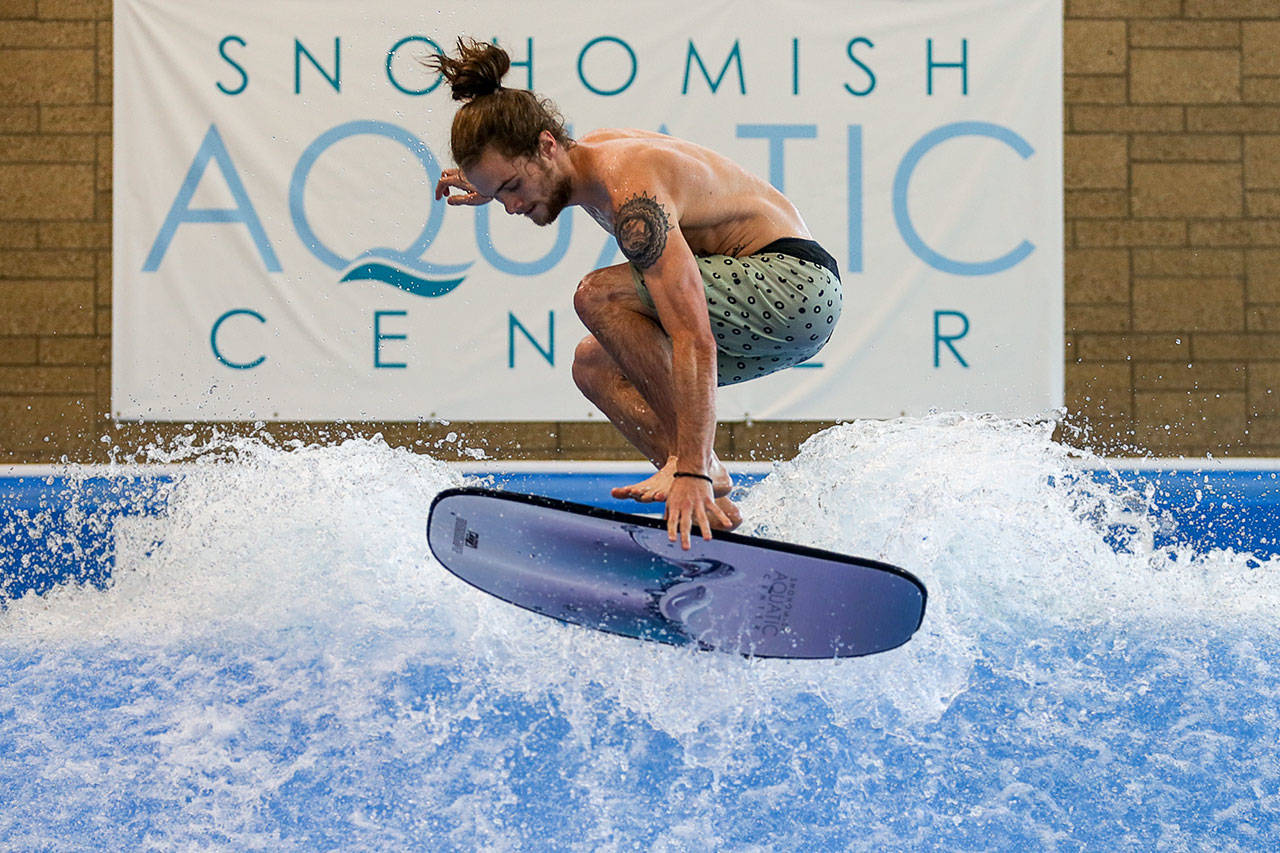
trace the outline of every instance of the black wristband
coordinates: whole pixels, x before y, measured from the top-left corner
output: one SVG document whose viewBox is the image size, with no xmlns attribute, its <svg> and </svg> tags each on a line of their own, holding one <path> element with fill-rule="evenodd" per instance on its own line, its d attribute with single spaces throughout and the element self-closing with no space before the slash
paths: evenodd
<svg viewBox="0 0 1280 853">
<path fill-rule="evenodd" d="M 710 476 L 703 474 L 691 472 L 681 472 L 677 471 L 672 475 L 677 478 L 684 477 L 695 478 L 703 480 L 710 484 L 713 484 L 713 480 Z"/>
</svg>

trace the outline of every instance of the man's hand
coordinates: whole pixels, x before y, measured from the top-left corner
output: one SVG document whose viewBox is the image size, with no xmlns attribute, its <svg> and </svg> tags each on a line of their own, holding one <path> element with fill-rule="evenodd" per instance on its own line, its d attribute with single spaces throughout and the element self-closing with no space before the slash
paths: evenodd
<svg viewBox="0 0 1280 853">
<path fill-rule="evenodd" d="M 459 169 L 455 168 L 443 171 L 437 185 L 434 197 L 438 200 L 444 197 L 449 205 L 460 205 L 477 206 L 490 202 L 492 198 L 478 192 L 475 187 L 468 182 Z M 450 189 L 457 189 L 463 192 L 459 195 L 450 195 Z"/>
<path fill-rule="evenodd" d="M 666 516 L 669 540 L 673 542 L 679 537 L 683 550 L 691 549 L 691 529 L 696 522 L 703 540 L 711 540 L 712 520 L 727 529 L 732 526 L 731 521 L 715 502 L 711 483 L 696 477 L 675 477 L 666 500 Z"/>
</svg>

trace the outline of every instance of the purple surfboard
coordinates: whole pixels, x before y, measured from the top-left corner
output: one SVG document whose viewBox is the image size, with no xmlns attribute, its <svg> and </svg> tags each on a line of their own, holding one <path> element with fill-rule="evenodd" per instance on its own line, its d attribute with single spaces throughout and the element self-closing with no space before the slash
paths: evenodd
<svg viewBox="0 0 1280 853">
<path fill-rule="evenodd" d="M 921 624 L 927 595 L 923 584 L 910 573 L 887 564 L 806 547 L 718 531 L 710 542 L 695 537 L 690 551 L 668 540 L 665 521 L 537 496 L 475 488 L 443 490 L 432 503 L 427 526 L 428 543 L 434 556 L 446 569 L 473 586 L 512 604 L 565 622 L 645 640 L 700 647 L 758 657 L 815 658 L 860 656 L 888 650 L 904 644 Z"/>
</svg>

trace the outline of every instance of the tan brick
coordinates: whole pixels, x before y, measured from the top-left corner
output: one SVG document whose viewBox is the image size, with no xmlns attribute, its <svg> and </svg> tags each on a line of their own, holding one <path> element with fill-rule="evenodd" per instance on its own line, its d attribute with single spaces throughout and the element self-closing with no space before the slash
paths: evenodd
<svg viewBox="0 0 1280 853">
<path fill-rule="evenodd" d="M 1130 139 L 1130 157 L 1134 162 L 1147 161 L 1238 162 L 1242 155 L 1241 137 L 1237 135 L 1189 135 L 1137 134 Z"/>
<path fill-rule="evenodd" d="M 112 112 L 110 106 L 91 105 L 89 106 L 42 106 L 40 112 L 40 127 L 42 131 L 58 133 L 85 133 L 106 134 L 111 132 Z"/>
<path fill-rule="evenodd" d="M 599 422 L 581 421 L 567 421 L 558 423 L 561 443 L 566 446 L 579 447 L 590 447 L 602 449 L 611 449 L 619 454 L 613 458 L 623 459 L 632 455 L 623 451 L 633 450 L 630 444 L 612 424 L 603 420 Z"/>
<path fill-rule="evenodd" d="M 20 395 L 12 397 L 0 397 L 0 435 L 4 436 L 4 449 L 11 455 L 25 451 L 42 454 L 35 459 L 56 459 L 60 448 L 81 448 L 93 427 L 92 411 L 83 396 L 54 396 L 32 397 Z M 35 461 L 32 457 L 17 461 Z"/>
<path fill-rule="evenodd" d="M 1157 334 L 1130 333 L 1122 334 L 1082 334 L 1078 335 L 1077 357 L 1085 361 L 1117 362 L 1130 359 L 1164 361 L 1173 361 L 1190 358 L 1191 353 L 1190 335 L 1165 333 Z"/>
<path fill-rule="evenodd" d="M 5 19 L 32 18 L 36 16 L 36 5 L 35 0 L 0 0 L 0 18 Z"/>
<path fill-rule="evenodd" d="M 608 448 L 591 445 L 577 446 L 570 445 L 558 451 L 555 459 L 572 459 L 576 461 L 616 461 L 641 463 L 646 461 L 640 453 L 633 448 L 627 447 Z M 730 458 L 722 452 L 718 452 L 721 459 Z M 641 479 L 643 473 L 632 479 Z"/>
<path fill-rule="evenodd" d="M 1121 249 L 1072 249 L 1065 253 L 1066 285 L 1066 298 L 1068 302 L 1083 303 L 1128 303 L 1130 299 L 1129 289 L 1130 273 L 1129 251 Z"/>
<path fill-rule="evenodd" d="M 94 212 L 93 181 L 93 166 L 32 164 L 28 165 L 11 165 L 0 168 L 0 218 L 19 219 L 87 219 L 92 217 Z"/>
<path fill-rule="evenodd" d="M 1068 104 L 1124 104 L 1128 97 L 1126 77 L 1119 75 L 1102 76 L 1097 75 L 1066 75 L 1064 79 L 1064 102 Z"/>
<path fill-rule="evenodd" d="M 1275 217 L 1280 218 L 1280 190 L 1246 191 L 1246 214 L 1251 217 Z"/>
<path fill-rule="evenodd" d="M 60 250 L 36 250 L 34 251 L 11 251 L 0 254 L 0 279 L 11 278 L 37 279 L 50 277 L 60 279 L 91 278 L 96 274 L 95 258 L 92 252 Z"/>
<path fill-rule="evenodd" d="M 1280 77 L 1247 77 L 1243 79 L 1242 98 L 1245 103 L 1268 105 L 1280 104 Z"/>
<path fill-rule="evenodd" d="M 1177 362 L 1144 362 L 1136 364 L 1134 370 L 1134 388 L 1142 390 L 1179 390 L 1188 391 L 1205 389 L 1216 390 L 1242 390 L 1246 389 L 1247 365 L 1243 362 L 1209 362 L 1191 363 L 1181 361 Z"/>
<path fill-rule="evenodd" d="M 1134 21 L 1129 28 L 1131 47 L 1149 48 L 1198 47 L 1204 48 L 1225 47 L 1238 47 L 1241 43 L 1241 24 L 1234 22 L 1177 21 L 1173 20 L 1154 21 Z"/>
<path fill-rule="evenodd" d="M 1186 129 L 1192 132 L 1275 132 L 1280 126 L 1280 107 L 1236 106 L 1189 106 L 1187 110 L 1187 122 Z"/>
<path fill-rule="evenodd" d="M 1228 220 L 1190 223 L 1190 244 L 1200 246 L 1280 246 L 1280 219 L 1245 219 L 1243 220 Z"/>
<path fill-rule="evenodd" d="M 1230 331 L 1243 329 L 1244 315 L 1244 282 L 1237 278 L 1136 278 L 1133 284 L 1133 310 L 1135 330 L 1144 332 L 1161 331 L 1181 332 L 1202 331 Z"/>
<path fill-rule="evenodd" d="M 96 330 L 93 303 L 93 284 L 87 281 L 0 281 L 0 335 L 94 334 Z"/>
<path fill-rule="evenodd" d="M 1124 21 L 1112 20 L 1065 20 L 1064 25 L 1064 69 L 1066 73 L 1095 74 L 1110 74 L 1123 73 L 1126 66 L 1126 40 L 1127 26 Z"/>
<path fill-rule="evenodd" d="M 1280 246 L 1280 219 L 1254 219 L 1247 221 L 1250 244 L 1256 246 Z"/>
<path fill-rule="evenodd" d="M 750 424 L 738 422 L 731 425 L 735 456 L 739 459 L 772 459 L 793 456 L 803 442 L 817 432 L 830 426 L 831 422 L 798 421 L 794 422 L 754 422 Z"/>
<path fill-rule="evenodd" d="M 1280 417 L 1280 362 L 1257 362 L 1250 365 L 1248 371 L 1248 398 L 1251 417 Z"/>
<path fill-rule="evenodd" d="M 1180 49 L 1176 50 L 1143 49 L 1132 51 L 1130 61 L 1130 95 L 1132 103 L 1205 103 L 1238 102 L 1240 98 L 1240 60 L 1237 51 Z"/>
<path fill-rule="evenodd" d="M 1175 18 L 1181 16 L 1181 0 L 1068 0 L 1066 11 L 1068 18 Z"/>
<path fill-rule="evenodd" d="M 1131 329 L 1131 312 L 1128 303 L 1117 305 L 1077 304 L 1068 303 L 1065 307 L 1065 329 L 1069 332 L 1123 332 Z"/>
<path fill-rule="evenodd" d="M 106 433 L 114 426 L 111 405 L 112 395 L 110 366 L 97 367 L 97 386 L 95 394 L 97 422 L 95 435 L 101 435 Z M 96 448 L 102 448 L 102 445 L 94 443 Z M 314 424 L 308 424 L 308 428 L 314 428 Z"/>
<path fill-rule="evenodd" d="M 1079 105 L 1069 107 L 1070 130 L 1077 132 L 1165 132 L 1182 131 L 1185 127 L 1184 108 L 1179 106 L 1127 106 Z"/>
<path fill-rule="evenodd" d="M 112 85 L 114 56 L 113 51 L 113 23 L 109 20 L 99 22 L 96 26 L 97 39 L 98 89 L 98 95 L 97 99 L 99 103 L 108 104 L 112 101 Z"/>
<path fill-rule="evenodd" d="M 1280 75 L 1280 19 L 1270 21 L 1251 21 L 1243 23 L 1243 45 L 1242 58 L 1243 73 L 1250 75 Z M 1280 7 L 1274 10 L 1274 17 L 1280 17 Z"/>
<path fill-rule="evenodd" d="M 44 222 L 39 224 L 40 247 L 47 248 L 88 249 L 110 249 L 111 225 L 106 222 Z"/>
<path fill-rule="evenodd" d="M 1187 240 L 1187 226 L 1184 221 L 1152 220 L 1140 221 L 1119 219 L 1115 220 L 1084 220 L 1074 223 L 1077 245 L 1081 247 L 1147 247 L 1186 245 Z"/>
<path fill-rule="evenodd" d="M 1065 366 L 1065 404 L 1069 411 L 1091 418 L 1105 417 L 1129 417 L 1132 409 L 1132 369 L 1129 363 L 1112 364 L 1100 363 L 1072 363 Z"/>
<path fill-rule="evenodd" d="M 1244 276 L 1246 269 L 1245 254 L 1242 250 L 1224 249 L 1198 249 L 1134 249 L 1133 254 L 1133 272 L 1135 276 L 1184 276 L 1235 277 Z"/>
<path fill-rule="evenodd" d="M 46 20 L 101 20 L 110 18 L 112 11 L 112 5 L 111 0 L 39 0 L 39 17 Z"/>
<path fill-rule="evenodd" d="M 93 23 L 81 22 L 6 21 L 0 21 L 0 46 L 7 48 L 64 48 L 93 47 L 95 43 L 95 31 Z"/>
<path fill-rule="evenodd" d="M 9 106 L 25 104 L 50 103 L 71 104 L 92 102 L 96 95 L 93 52 L 85 50 L 53 50 L 13 49 L 7 47 L 0 51 L 0 100 Z"/>
<path fill-rule="evenodd" d="M 1135 437 L 1139 442 L 1150 446 L 1213 447 L 1239 442 L 1244 436 L 1247 403 L 1245 392 L 1213 392 L 1158 391 L 1135 393 Z"/>
<path fill-rule="evenodd" d="M 94 388 L 94 371 L 90 368 L 64 366 L 44 367 L 27 367 L 7 366 L 0 368 L 0 394 L 6 395 L 27 393 L 32 394 L 93 392 Z"/>
<path fill-rule="evenodd" d="M 1111 219 L 1125 217 L 1129 214 L 1129 195 L 1127 190 L 1066 190 L 1064 194 L 1064 212 L 1067 219 L 1098 218 Z"/>
<path fill-rule="evenodd" d="M 1191 223 L 1189 230 L 1189 241 L 1191 245 L 1208 247 L 1231 246 L 1249 246 L 1252 242 L 1250 224 L 1247 220 L 1223 220 Z"/>
<path fill-rule="evenodd" d="M 32 249 L 38 247 L 38 229 L 35 222 L 0 222 L 0 249 Z"/>
<path fill-rule="evenodd" d="M 1280 302 L 1280 250 L 1272 249 L 1250 249 L 1245 252 L 1247 285 L 1246 294 L 1249 302 Z"/>
<path fill-rule="evenodd" d="M 6 106 L 0 106 L 0 132 L 9 133 L 24 133 L 35 132 L 39 125 L 39 112 L 37 107 L 31 106 Z M 0 89 L 0 101 L 9 100 Z M 0 58 L 0 69 L 3 69 L 3 58 Z"/>
<path fill-rule="evenodd" d="M 1253 18 L 1275 18 L 1277 10 L 1276 0 L 1186 0 L 1184 15 L 1189 18 L 1241 19 Z"/>
<path fill-rule="evenodd" d="M 102 307 L 110 307 L 112 303 L 112 265 L 110 252 L 105 251 L 97 253 L 97 271 L 95 279 L 95 305 Z"/>
<path fill-rule="evenodd" d="M 1280 332 L 1280 304 L 1262 304 L 1250 306 L 1246 310 L 1246 330 L 1252 332 Z"/>
<path fill-rule="evenodd" d="M 110 193 L 113 186 L 113 158 L 108 157 L 104 159 L 101 158 L 97 160 L 95 173 L 95 189 L 100 193 Z"/>
<path fill-rule="evenodd" d="M 1251 452 L 1263 457 L 1280 457 L 1280 418 L 1258 418 L 1249 420 L 1247 424 L 1248 434 L 1247 439 L 1249 448 Z"/>
<path fill-rule="evenodd" d="M 1251 188 L 1280 188 L 1280 135 L 1250 135 L 1245 137 L 1244 152 L 1244 178 L 1245 186 Z"/>
<path fill-rule="evenodd" d="M 38 359 L 39 338 L 27 336 L 21 337 L 7 336 L 0 338 L 0 364 L 34 364 Z"/>
<path fill-rule="evenodd" d="M 1145 163 L 1132 166 L 1132 210 L 1136 217 L 1181 217 L 1208 218 L 1241 216 L 1243 210 L 1243 194 L 1241 184 L 1241 168 L 1233 164 L 1217 164 Z"/>
<path fill-rule="evenodd" d="M 90 136 L 48 135 L 0 135 L 0 163 L 29 162 L 93 163 L 96 157 L 96 141 Z"/>
<path fill-rule="evenodd" d="M 1197 333 L 1192 340 L 1192 354 L 1195 361 L 1208 360 L 1224 360 L 1253 362 L 1263 359 L 1272 359 L 1280 357 L 1280 334 L 1268 333 L 1241 333 Z"/>
<path fill-rule="evenodd" d="M 1065 366 L 1065 379 L 1079 392 L 1099 391 L 1128 393 L 1132 390 L 1133 374 L 1133 362 L 1123 361 L 1118 363 L 1096 362 L 1071 362 Z"/>
<path fill-rule="evenodd" d="M 101 366 L 111 364 L 111 343 L 109 339 L 85 336 L 59 336 L 39 338 L 38 357 L 39 363 L 47 365 Z"/>
<path fill-rule="evenodd" d="M 1128 184 L 1127 141 L 1126 136 L 1110 134 L 1070 134 L 1064 138 L 1064 150 L 1065 186 L 1069 189 L 1089 189 L 1126 188 Z"/>
<path fill-rule="evenodd" d="M 556 457 L 559 444 L 556 424 L 548 422 L 525 422 L 523 423 L 489 423 L 484 426 L 484 438 L 477 439 L 482 447 L 494 457 L 500 459 L 551 458 Z"/>
</svg>

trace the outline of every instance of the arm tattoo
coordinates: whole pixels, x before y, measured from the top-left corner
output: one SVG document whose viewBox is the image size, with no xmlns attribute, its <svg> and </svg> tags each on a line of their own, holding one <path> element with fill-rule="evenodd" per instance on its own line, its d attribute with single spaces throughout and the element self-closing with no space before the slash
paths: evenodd
<svg viewBox="0 0 1280 853">
<path fill-rule="evenodd" d="M 642 270 L 652 267 L 661 256 L 667 244 L 667 232 L 671 227 L 667 214 L 657 199 L 642 193 L 627 200 L 618 209 L 615 216 L 615 235 L 624 256 Z"/>
</svg>

